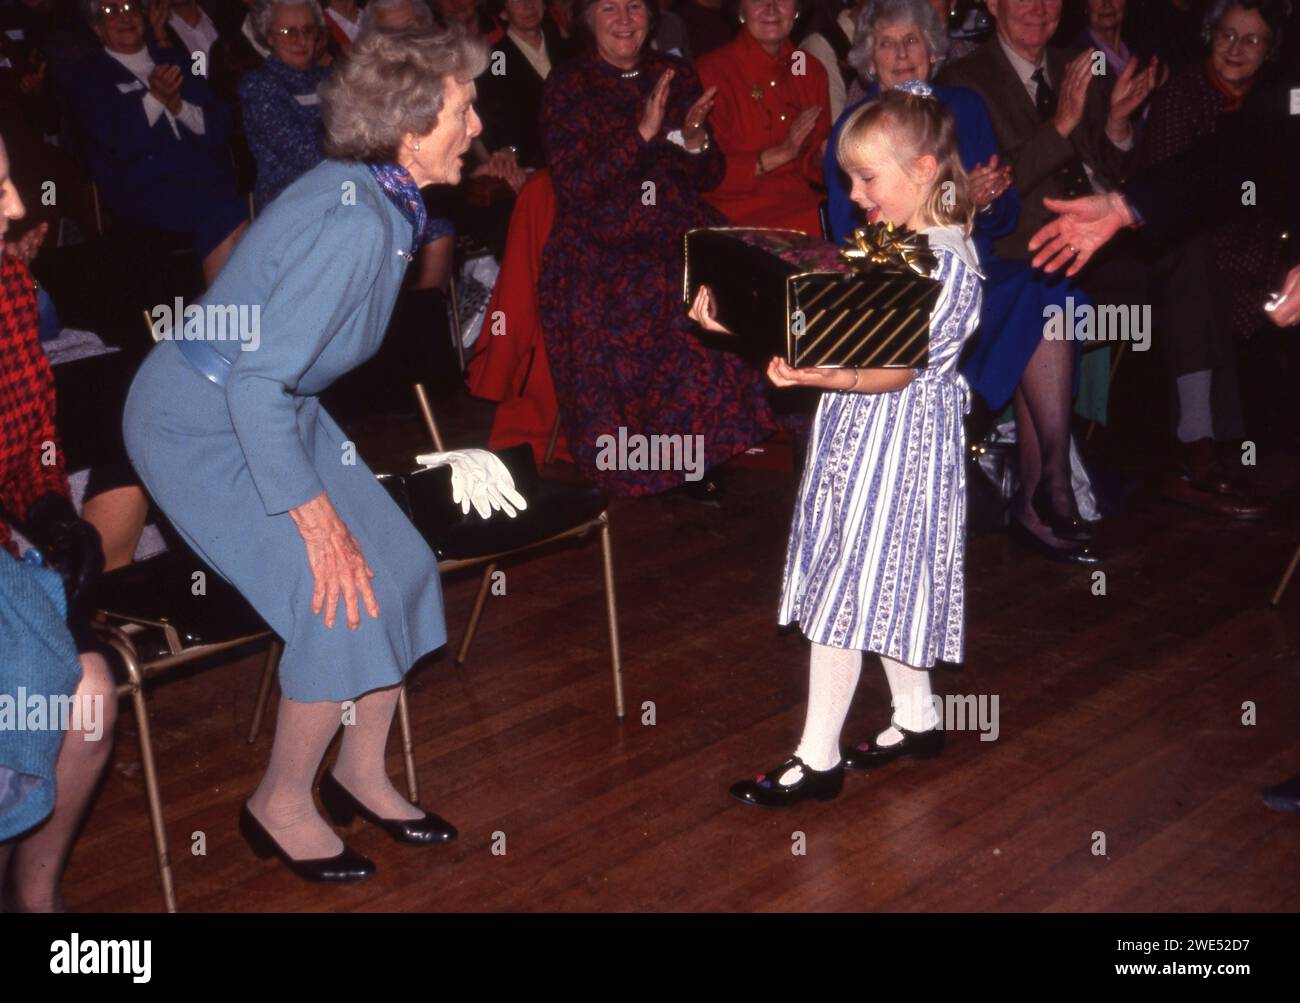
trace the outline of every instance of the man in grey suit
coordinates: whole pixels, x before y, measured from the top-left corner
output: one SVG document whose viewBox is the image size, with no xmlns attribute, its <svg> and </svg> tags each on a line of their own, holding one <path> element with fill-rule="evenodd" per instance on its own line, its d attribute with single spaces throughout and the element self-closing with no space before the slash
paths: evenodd
<svg viewBox="0 0 1300 1003">
<path fill-rule="evenodd" d="M 1100 52 L 1085 51 L 1071 58 L 1065 50 L 1047 46 L 1061 19 L 1062 0 L 988 0 L 988 8 L 996 23 L 996 34 L 971 54 L 940 71 L 938 83 L 967 87 L 979 93 L 987 106 L 1003 160 L 1011 164 L 1023 207 L 1017 228 L 994 245 L 999 256 L 1028 260 L 1027 239 L 1053 216 L 1042 204 L 1043 197 L 1081 196 L 1111 189 L 1122 180 L 1127 152 L 1133 148 L 1131 120 L 1155 84 L 1155 65 L 1139 72 L 1135 60 L 1130 61 L 1107 98 L 1101 87 L 1090 85 L 1094 76 L 1109 72 Z"/>
</svg>

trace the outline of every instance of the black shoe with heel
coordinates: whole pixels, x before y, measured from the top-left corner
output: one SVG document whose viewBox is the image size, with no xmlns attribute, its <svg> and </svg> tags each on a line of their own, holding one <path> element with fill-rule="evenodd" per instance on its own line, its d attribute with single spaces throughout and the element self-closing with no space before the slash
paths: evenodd
<svg viewBox="0 0 1300 1003">
<path fill-rule="evenodd" d="M 810 798 L 822 801 L 829 801 L 838 795 L 843 785 L 844 766 L 840 763 L 826 771 L 811 770 L 798 756 L 792 756 L 784 763 L 765 774 L 761 774 L 753 779 L 738 782 L 730 788 L 730 795 L 745 803 L 765 807 L 786 807 Z M 780 784 L 780 778 L 793 767 L 800 767 L 803 775 L 798 782 L 788 785 Z"/>
<path fill-rule="evenodd" d="M 1035 513 L 1040 521 L 1059 539 L 1074 542 L 1090 542 L 1093 538 L 1092 529 L 1086 522 L 1074 515 L 1062 515 L 1054 511 L 1049 498 L 1044 490 L 1044 486 L 1041 482 L 1034 492 L 1031 503 Z"/>
<path fill-rule="evenodd" d="M 427 813 L 421 818 L 407 820 L 380 818 L 357 799 L 332 775 L 332 771 L 327 769 L 322 777 L 319 789 L 322 803 L 333 822 L 340 827 L 348 827 L 357 815 L 387 832 L 392 838 L 400 842 L 413 845 L 428 845 L 444 843 L 454 839 L 457 834 L 456 828 L 437 815 Z"/>
<path fill-rule="evenodd" d="M 275 856 L 299 877 L 312 882 L 355 882 L 370 877 L 376 870 L 373 862 L 344 845 L 342 852 L 330 858 L 295 859 L 289 856 L 271 834 L 253 814 L 246 803 L 242 807 L 239 819 L 240 832 L 258 858 L 265 859 Z"/>
<path fill-rule="evenodd" d="M 1063 541 L 1071 544 L 1067 547 L 1055 547 L 1041 539 L 1013 515 L 1008 526 L 1008 533 L 1011 540 L 1023 548 L 1054 561 L 1061 563 L 1083 566 L 1098 565 L 1104 558 L 1095 542 Z"/>
<path fill-rule="evenodd" d="M 944 732 L 938 727 L 921 732 L 913 732 L 891 723 L 903 736 L 902 741 L 889 745 L 879 745 L 875 739 L 871 739 L 851 748 L 842 751 L 842 763 L 847 770 L 867 770 L 887 765 L 903 757 L 926 759 L 937 757 L 942 753 L 944 742 Z"/>
</svg>

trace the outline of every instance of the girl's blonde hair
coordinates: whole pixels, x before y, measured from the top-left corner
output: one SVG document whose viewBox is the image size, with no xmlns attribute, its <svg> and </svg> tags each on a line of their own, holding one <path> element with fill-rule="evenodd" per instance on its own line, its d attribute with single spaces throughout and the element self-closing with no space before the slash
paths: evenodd
<svg viewBox="0 0 1300 1003">
<path fill-rule="evenodd" d="M 917 158 L 929 154 L 936 158 L 938 169 L 922 209 L 922 215 L 930 225 L 959 225 L 968 236 L 973 225 L 976 207 L 968 192 L 968 179 L 958 154 L 955 122 L 951 111 L 937 98 L 895 89 L 883 90 L 877 99 L 865 104 L 852 114 L 840 130 L 836 151 L 838 163 L 846 171 L 859 164 L 868 138 L 877 132 L 884 137 L 898 163 L 909 171 Z"/>
</svg>

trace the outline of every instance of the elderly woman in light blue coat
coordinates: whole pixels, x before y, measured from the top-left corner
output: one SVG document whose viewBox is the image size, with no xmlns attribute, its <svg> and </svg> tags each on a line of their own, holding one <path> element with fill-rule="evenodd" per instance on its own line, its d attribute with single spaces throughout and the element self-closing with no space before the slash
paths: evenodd
<svg viewBox="0 0 1300 1003">
<path fill-rule="evenodd" d="M 327 160 L 291 184 L 258 218 L 196 310 L 185 310 L 144 363 L 127 400 L 125 428 L 130 458 L 158 504 L 201 557 L 242 593 L 286 644 L 279 672 L 282 695 L 269 771 L 241 811 L 240 830 L 260 857 L 275 855 L 301 877 L 318 881 L 356 881 L 373 873 L 374 863 L 347 848 L 314 807 L 311 788 L 324 752 L 342 722 L 345 726 L 338 761 L 321 778 L 321 799 L 336 821 L 360 815 L 401 841 L 419 845 L 450 840 L 456 830 L 401 798 L 386 774 L 385 749 L 401 682 L 414 661 L 446 642 L 436 558 L 319 404 L 317 394 L 378 351 L 408 263 L 432 231 L 418 188 L 459 181 L 463 155 L 482 128 L 472 107 L 474 78 L 486 68 L 485 50 L 457 29 L 369 33 L 356 43 L 322 92 Z"/>
</svg>

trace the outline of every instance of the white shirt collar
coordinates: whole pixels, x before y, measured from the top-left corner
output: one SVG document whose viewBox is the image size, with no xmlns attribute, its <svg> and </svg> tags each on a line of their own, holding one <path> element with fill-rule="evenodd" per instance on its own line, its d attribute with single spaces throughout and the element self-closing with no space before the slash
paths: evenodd
<svg viewBox="0 0 1300 1003">
<path fill-rule="evenodd" d="M 1044 74 L 1044 78 L 1051 84 L 1046 64 L 1046 49 L 1041 64 L 1034 64 L 1010 48 L 1003 39 L 1001 35 L 997 34 L 997 40 L 1008 60 L 1023 84 L 1027 88 L 1036 87 L 1036 83 L 1031 79 L 1034 72 L 1041 68 Z"/>
<path fill-rule="evenodd" d="M 137 53 L 126 54 L 111 50 L 105 47 L 105 51 L 113 58 L 119 62 L 135 76 L 145 79 L 149 76 L 155 65 L 149 53 L 147 46 L 143 46 Z"/>
</svg>

